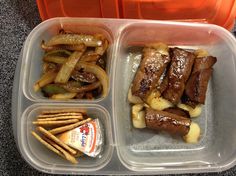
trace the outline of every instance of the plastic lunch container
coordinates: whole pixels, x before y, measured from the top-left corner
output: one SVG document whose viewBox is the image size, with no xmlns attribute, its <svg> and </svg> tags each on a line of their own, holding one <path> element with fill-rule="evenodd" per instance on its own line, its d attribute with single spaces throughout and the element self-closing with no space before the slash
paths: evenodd
<svg viewBox="0 0 236 176">
<path fill-rule="evenodd" d="M 236 94 L 234 90 L 236 89 L 235 77 L 236 41 L 228 31 L 216 25 L 191 23 L 174 22 L 152 21 L 99 19 L 55 18 L 39 24 L 29 35 L 25 42 L 15 78 L 13 113 L 13 123 L 18 146 L 23 158 L 36 169 L 44 172 L 64 174 L 79 174 L 83 173 L 94 174 L 133 174 L 137 173 L 147 174 L 220 171 L 234 166 L 236 162 L 236 139 L 235 134 L 236 112 L 234 111 Z M 218 62 L 214 67 L 214 72 L 208 90 L 206 103 L 201 116 L 197 119 L 202 129 L 201 138 L 198 144 L 193 145 L 184 143 L 180 140 L 163 135 L 158 135 L 144 131 L 133 129 L 130 120 L 130 107 L 127 100 L 127 92 L 140 59 L 140 45 L 155 41 L 165 41 L 168 45 L 195 49 L 199 47 L 207 49 L 210 53 L 218 58 Z M 40 48 L 41 40 L 46 40 L 57 33 L 61 27 L 77 32 L 96 33 L 102 33 L 108 38 L 110 45 L 108 52 L 108 71 L 110 82 L 109 94 L 105 98 L 92 101 L 84 100 L 55 101 L 44 99 L 40 94 L 35 94 L 32 90 L 34 82 L 40 77 L 41 69 L 40 64 L 43 52 Z M 33 127 L 32 121 L 41 109 L 62 108 L 86 108 L 91 115 L 99 118 L 102 122 L 105 133 L 105 143 L 104 150 L 98 158 L 80 160 L 79 165 L 73 165 L 56 156 L 38 143 L 29 133 Z"/>
<path fill-rule="evenodd" d="M 13 128 L 19 151 L 24 159 L 33 167 L 43 172 L 59 174 L 155 174 L 213 172 L 225 170 L 236 165 L 236 138 L 235 134 L 236 112 L 234 111 L 236 95 L 235 91 L 236 87 L 235 77 L 236 41 L 233 35 L 222 27 L 210 24 L 165 21 L 112 19 L 92 18 L 54 18 L 43 22 L 34 28 L 25 41 L 15 74 L 12 105 L 12 116 Z M 131 123 L 130 108 L 127 98 L 128 89 L 141 58 L 141 48 L 145 43 L 161 41 L 169 45 L 192 49 L 201 48 L 208 50 L 210 54 L 218 58 L 208 89 L 206 102 L 201 115 L 197 120 L 201 128 L 201 138 L 198 144 L 186 144 L 178 138 L 171 138 L 166 134 L 157 134 L 133 128 Z M 107 71 L 110 83 L 108 97 L 92 100 L 79 100 L 55 101 L 46 99 L 39 93 L 33 92 L 33 84 L 40 77 L 43 52 L 40 46 L 42 40 L 46 40 L 57 33 L 60 28 L 76 32 L 93 34 L 100 33 L 105 35 L 110 43 L 107 55 Z M 50 109 L 59 109 L 61 108 L 83 108 L 88 110 L 88 114 L 101 120 L 105 136 L 103 152 L 96 158 L 79 159 L 79 164 L 75 165 L 63 160 L 40 144 L 31 136 L 30 132 L 34 127 L 31 123 L 41 110 Z M 122 12 L 128 12 L 126 7 Z M 128 1 L 122 1 L 124 5 Z"/>
</svg>

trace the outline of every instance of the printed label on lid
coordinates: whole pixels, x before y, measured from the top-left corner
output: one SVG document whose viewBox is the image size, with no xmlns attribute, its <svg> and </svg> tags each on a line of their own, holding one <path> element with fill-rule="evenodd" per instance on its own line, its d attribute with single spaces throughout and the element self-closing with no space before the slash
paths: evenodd
<svg viewBox="0 0 236 176">
<path fill-rule="evenodd" d="M 94 120 L 74 129 L 61 134 L 57 136 L 59 139 L 68 145 L 84 153 L 89 156 L 94 157 L 95 157 L 99 154 L 101 150 L 102 140 L 102 134 L 100 126 L 99 121 L 100 120 L 96 119 Z"/>
</svg>

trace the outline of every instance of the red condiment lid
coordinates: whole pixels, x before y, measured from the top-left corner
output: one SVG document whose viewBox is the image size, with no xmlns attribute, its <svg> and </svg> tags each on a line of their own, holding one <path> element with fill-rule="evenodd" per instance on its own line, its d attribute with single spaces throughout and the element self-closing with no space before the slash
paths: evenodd
<svg viewBox="0 0 236 176">
<path fill-rule="evenodd" d="M 44 20 L 55 17 L 86 17 L 109 18 L 116 18 L 139 19 L 169 20 L 184 21 L 194 22 L 209 23 L 219 25 L 229 30 L 233 27 L 236 14 L 236 0 L 169 0 L 37 0 L 38 9 L 42 20 Z"/>
</svg>

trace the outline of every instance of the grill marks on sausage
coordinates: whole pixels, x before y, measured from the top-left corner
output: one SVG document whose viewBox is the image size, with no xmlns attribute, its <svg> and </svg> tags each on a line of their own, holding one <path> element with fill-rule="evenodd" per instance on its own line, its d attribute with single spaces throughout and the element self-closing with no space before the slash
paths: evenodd
<svg viewBox="0 0 236 176">
<path fill-rule="evenodd" d="M 162 95 L 166 99 L 170 101 L 174 104 L 177 104 L 181 99 L 183 103 L 187 104 L 194 108 L 198 103 L 204 104 L 205 100 L 208 83 L 210 79 L 213 70 L 212 67 L 217 61 L 216 57 L 211 56 L 203 57 L 197 57 L 191 52 L 176 47 L 170 49 L 170 56 L 164 55 L 160 53 L 157 49 L 145 47 L 143 51 L 143 57 L 140 64 L 138 71 L 136 73 L 131 90 L 133 95 L 141 97 L 144 101 L 153 89 L 157 89 Z"/>
<path fill-rule="evenodd" d="M 145 48 L 143 51 L 143 57 L 142 59 L 139 67 L 134 78 L 132 88 L 131 87 L 132 94 L 138 96 L 144 100 L 146 99 L 146 98 L 154 88 L 156 88 L 157 83 L 159 80 L 166 67 L 170 61 L 170 57 L 168 55 L 164 55 L 160 53 L 157 49 L 151 48 Z"/>
<path fill-rule="evenodd" d="M 168 100 L 172 102 L 173 104 L 177 104 L 180 100 L 185 88 L 185 84 L 189 77 L 190 76 L 195 57 L 196 56 L 192 53 L 187 51 L 179 48 L 173 48 L 170 53 L 171 57 L 171 64 L 167 74 L 168 80 L 168 85 L 164 92 L 163 93 L 163 97 Z"/>
<path fill-rule="evenodd" d="M 133 95 L 136 95 L 145 100 L 154 88 L 158 90 L 164 98 L 175 104 L 179 103 L 180 99 L 181 99 L 183 103 L 187 104 L 194 108 L 198 103 L 204 104 L 206 95 L 207 86 L 213 70 L 212 67 L 218 60 L 214 57 L 210 56 L 198 58 L 191 52 L 178 48 L 174 48 L 170 49 L 170 56 L 164 55 L 160 53 L 155 49 L 151 48 L 144 48 L 143 55 L 139 68 L 135 76 L 131 90 Z M 177 107 L 172 107 L 161 111 L 145 107 L 145 121 L 147 128 L 158 131 L 164 131 L 171 134 L 184 136 L 187 135 L 190 129 L 191 121 L 189 112 Z"/>
</svg>

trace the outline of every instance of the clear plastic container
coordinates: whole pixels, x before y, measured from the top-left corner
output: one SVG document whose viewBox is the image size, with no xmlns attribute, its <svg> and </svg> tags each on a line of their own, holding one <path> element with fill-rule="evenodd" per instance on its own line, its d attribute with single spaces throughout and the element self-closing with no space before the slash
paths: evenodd
<svg viewBox="0 0 236 176">
<path fill-rule="evenodd" d="M 191 23 L 136 20 L 125 20 L 81 18 L 55 18 L 46 21 L 37 26 L 29 35 L 25 42 L 16 72 L 13 93 L 12 117 L 15 137 L 22 156 L 31 166 L 43 172 L 63 174 L 154 174 L 210 172 L 222 171 L 236 165 L 236 138 L 235 133 L 236 113 L 233 109 L 236 105 L 236 84 L 235 80 L 236 40 L 228 31 L 216 25 Z M 128 89 L 138 66 L 141 56 L 141 48 L 144 44 L 156 41 L 161 41 L 169 45 L 192 49 L 201 48 L 207 49 L 211 55 L 216 56 L 218 60 L 214 67 L 213 75 L 208 88 L 206 104 L 201 115 L 196 121 L 201 125 L 201 139 L 198 144 L 187 144 L 178 138 L 172 138 L 166 134 L 157 134 L 144 130 L 140 130 L 132 128 L 130 113 L 130 106 L 127 100 Z M 90 101 L 86 100 L 54 101 L 46 99 L 40 94 L 34 93 L 32 89 L 33 84 L 39 77 L 41 70 L 40 66 L 42 53 L 40 46 L 41 40 L 46 40 L 57 32 L 62 27 L 76 32 L 95 33 L 103 33 L 111 43 L 108 53 L 108 64 L 107 71 L 109 75 L 110 87 L 108 97 Z M 100 158 L 81 160 L 78 165 L 73 165 L 52 154 L 29 135 L 31 129 L 33 129 L 32 121 L 40 110 L 50 108 L 73 108 L 77 107 L 87 109 L 88 113 L 100 119 L 104 127 L 106 142 Z"/>
</svg>

